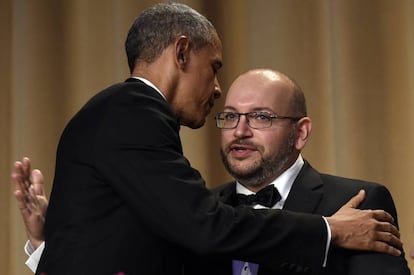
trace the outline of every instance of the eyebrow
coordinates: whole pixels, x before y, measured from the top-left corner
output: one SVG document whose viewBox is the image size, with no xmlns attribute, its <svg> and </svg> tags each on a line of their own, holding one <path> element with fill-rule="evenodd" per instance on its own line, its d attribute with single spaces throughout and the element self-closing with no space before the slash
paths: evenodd
<svg viewBox="0 0 414 275">
<path fill-rule="evenodd" d="M 255 107 L 257 108 L 253 108 L 250 112 L 265 112 L 273 114 L 277 114 L 275 112 L 267 107 Z M 237 112 L 236 111 L 237 108 L 230 106 L 224 106 L 223 109 L 225 110 L 229 110 L 233 112 Z"/>
</svg>

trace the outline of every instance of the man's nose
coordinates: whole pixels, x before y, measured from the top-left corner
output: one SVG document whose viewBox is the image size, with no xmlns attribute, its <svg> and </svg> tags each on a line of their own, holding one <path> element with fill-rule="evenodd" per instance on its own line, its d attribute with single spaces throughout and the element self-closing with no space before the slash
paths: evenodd
<svg viewBox="0 0 414 275">
<path fill-rule="evenodd" d="M 222 93 L 222 91 L 218 80 L 217 77 L 215 79 L 214 90 L 213 94 L 215 99 L 217 99 L 221 97 Z"/>
<path fill-rule="evenodd" d="M 236 128 L 234 130 L 234 136 L 238 137 L 239 138 L 248 137 L 252 135 L 251 127 L 250 127 L 248 123 L 248 119 L 246 115 L 240 115 L 238 124 Z"/>
</svg>

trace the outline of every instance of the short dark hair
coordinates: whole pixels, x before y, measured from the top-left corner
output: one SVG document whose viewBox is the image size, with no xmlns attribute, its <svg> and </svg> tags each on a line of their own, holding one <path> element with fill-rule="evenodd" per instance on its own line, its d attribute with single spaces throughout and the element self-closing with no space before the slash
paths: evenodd
<svg viewBox="0 0 414 275">
<path fill-rule="evenodd" d="M 171 2 L 161 3 L 146 9 L 136 18 L 128 33 L 125 45 L 126 52 L 128 60 L 128 64 L 131 72 L 133 71 L 136 61 L 141 60 L 150 63 L 160 56 L 163 50 L 173 43 L 181 34 L 190 37 L 190 49 L 197 50 L 213 43 L 213 33 L 215 29 L 211 22 L 205 17 L 193 9 L 183 4 Z"/>
</svg>

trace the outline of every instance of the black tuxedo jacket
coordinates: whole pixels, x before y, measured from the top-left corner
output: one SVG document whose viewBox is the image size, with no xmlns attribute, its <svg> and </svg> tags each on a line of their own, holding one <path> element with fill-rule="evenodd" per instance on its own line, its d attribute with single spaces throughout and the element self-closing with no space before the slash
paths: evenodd
<svg viewBox="0 0 414 275">
<path fill-rule="evenodd" d="M 188 252 L 204 255 L 212 253 L 227 255 L 276 267 L 282 263 L 300 265 L 317 275 L 322 264 L 327 231 L 321 215 L 292 214 L 287 211 L 257 211 L 244 207 L 233 208 L 220 202 L 204 186 L 204 182 L 199 173 L 193 169 L 183 155 L 179 132 L 179 121 L 165 99 L 154 89 L 135 79 L 130 79 L 125 82 L 110 87 L 94 96 L 70 121 L 62 134 L 57 151 L 55 176 L 45 226 L 45 247 L 36 274 L 44 272 L 48 275 L 114 274 L 120 272 L 125 274 L 164 275 L 182 274 L 184 262 Z"/>
<path fill-rule="evenodd" d="M 318 173 L 306 160 L 304 165 L 294 182 L 284 206 L 285 210 L 320 214 L 326 216 L 331 216 L 344 204 L 361 189 L 365 189 L 367 193 L 366 199 L 358 208 L 365 209 L 383 209 L 391 214 L 395 219 L 396 224 L 398 224 L 396 210 L 391 195 L 385 187 L 379 184 Z M 404 255 L 397 257 L 384 254 L 342 250 L 331 246 L 326 267 L 319 274 L 340 275 L 406 275 L 410 274 Z M 209 274 L 222 275 L 232 275 L 231 259 L 216 257 L 206 257 L 194 258 L 186 264 L 186 269 L 189 274 L 205 275 Z M 276 269 L 261 265 L 259 269 L 259 275 L 275 275 L 302 274 L 307 272 L 295 264 L 285 264 Z M 231 182 L 214 190 L 219 199 L 225 203 L 230 204 L 235 204 L 236 182 Z"/>
</svg>

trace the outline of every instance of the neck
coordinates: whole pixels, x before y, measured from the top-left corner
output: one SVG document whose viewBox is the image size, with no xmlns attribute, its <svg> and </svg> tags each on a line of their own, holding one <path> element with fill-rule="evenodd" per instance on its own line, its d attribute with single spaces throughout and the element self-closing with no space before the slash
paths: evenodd
<svg viewBox="0 0 414 275">
<path fill-rule="evenodd" d="M 177 75 L 175 64 L 171 59 L 172 54 L 170 54 L 171 49 L 169 48 L 165 49 L 161 55 L 154 61 L 150 63 L 143 61 L 137 61 L 133 70 L 130 77 L 140 77 L 144 78 L 148 80 L 156 86 L 165 96 L 167 100 L 170 104 L 176 89 Z"/>
</svg>

